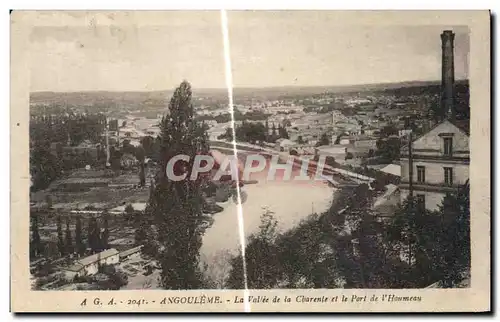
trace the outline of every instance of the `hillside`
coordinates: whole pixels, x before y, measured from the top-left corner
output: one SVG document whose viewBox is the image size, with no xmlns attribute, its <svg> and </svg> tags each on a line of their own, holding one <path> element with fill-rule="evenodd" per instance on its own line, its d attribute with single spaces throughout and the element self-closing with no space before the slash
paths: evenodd
<svg viewBox="0 0 500 322">
<path fill-rule="evenodd" d="M 251 98 L 270 100 L 285 98 L 303 97 L 327 93 L 333 94 L 337 93 L 372 92 L 384 92 L 388 94 L 402 95 L 426 93 L 430 94 L 439 93 L 441 81 L 414 81 L 409 82 L 340 86 L 298 87 L 293 86 L 285 87 L 251 88 L 237 88 L 233 90 L 235 101 L 244 100 Z M 108 91 L 68 92 L 34 92 L 30 94 L 30 103 L 35 106 L 49 104 L 77 106 L 140 106 L 163 107 L 167 105 L 172 93 L 171 89 L 163 91 L 139 92 L 112 92 Z M 193 89 L 193 95 L 194 101 L 201 101 L 205 103 L 227 101 L 227 89 Z M 462 80 L 455 82 L 458 88 L 468 87 L 468 80 Z"/>
</svg>

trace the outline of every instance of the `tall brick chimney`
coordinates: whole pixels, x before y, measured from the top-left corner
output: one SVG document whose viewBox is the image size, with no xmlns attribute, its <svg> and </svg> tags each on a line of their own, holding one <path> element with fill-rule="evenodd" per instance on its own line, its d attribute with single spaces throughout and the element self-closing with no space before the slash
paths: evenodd
<svg viewBox="0 0 500 322">
<path fill-rule="evenodd" d="M 454 98 L 454 42 L 455 34 L 450 30 L 446 30 L 441 34 L 442 46 L 442 78 L 441 101 L 441 106 L 444 118 L 451 119 L 453 120 L 455 117 Z"/>
</svg>

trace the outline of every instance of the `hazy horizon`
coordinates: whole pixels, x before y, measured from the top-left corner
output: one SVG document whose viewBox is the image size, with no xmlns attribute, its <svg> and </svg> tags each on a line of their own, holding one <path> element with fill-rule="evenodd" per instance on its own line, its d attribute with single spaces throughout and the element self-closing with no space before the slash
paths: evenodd
<svg viewBox="0 0 500 322">
<path fill-rule="evenodd" d="M 442 79 L 431 79 L 429 80 L 415 80 L 396 82 L 376 83 L 356 84 L 334 85 L 293 85 L 252 87 L 233 87 L 233 90 L 244 89 L 252 89 L 259 90 L 285 88 L 335 88 L 352 87 L 373 86 L 394 85 L 412 83 L 440 83 Z M 146 90 L 82 90 L 60 91 L 31 91 L 30 94 L 39 93 L 84 93 L 101 92 L 118 93 L 122 92 L 135 93 L 162 92 L 172 92 L 177 88 L 175 87 L 170 89 Z M 227 91 L 227 87 L 213 88 L 192 88 L 192 92 L 201 91 Z M 460 79 L 455 79 L 455 82 L 465 82 L 470 80 L 467 78 Z"/>
</svg>

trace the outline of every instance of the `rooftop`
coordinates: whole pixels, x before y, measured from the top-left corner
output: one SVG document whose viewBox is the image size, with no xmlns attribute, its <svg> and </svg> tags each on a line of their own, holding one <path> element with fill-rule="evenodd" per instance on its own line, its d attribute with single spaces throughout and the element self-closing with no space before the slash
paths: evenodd
<svg viewBox="0 0 500 322">
<path fill-rule="evenodd" d="M 452 123 L 467 134 L 468 135 L 470 135 L 470 120 L 455 120 L 450 122 Z"/>
<path fill-rule="evenodd" d="M 130 255 L 139 252 L 143 246 L 141 245 L 136 247 L 135 247 L 122 252 L 118 255 L 121 257 L 129 256 Z"/>
<path fill-rule="evenodd" d="M 84 267 L 84 266 L 78 263 L 77 263 L 73 264 L 73 265 L 66 268 L 65 269 L 66 271 L 77 272 L 81 271 Z"/>
<path fill-rule="evenodd" d="M 335 144 L 333 145 L 327 145 L 316 147 L 316 149 L 320 152 L 338 152 L 341 148 L 344 152 L 346 148 L 351 148 L 354 146 L 350 144 L 345 145 L 339 144 Z"/>
<path fill-rule="evenodd" d="M 388 164 L 387 166 L 379 170 L 382 172 L 396 176 L 401 176 L 401 167 L 400 165 L 392 164 Z"/>
<path fill-rule="evenodd" d="M 101 252 L 84 258 L 77 261 L 77 264 L 79 264 L 85 267 L 94 263 L 101 259 L 103 259 L 119 254 L 119 253 L 116 249 L 112 248 Z"/>
</svg>

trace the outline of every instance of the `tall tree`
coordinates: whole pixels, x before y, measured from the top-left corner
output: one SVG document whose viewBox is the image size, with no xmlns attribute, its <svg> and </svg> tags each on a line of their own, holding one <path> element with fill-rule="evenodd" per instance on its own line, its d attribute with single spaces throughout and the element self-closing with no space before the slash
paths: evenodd
<svg viewBox="0 0 500 322">
<path fill-rule="evenodd" d="M 287 131 L 286 128 L 285 128 L 280 125 L 279 126 L 278 130 L 280 138 L 289 139 L 289 136 Z"/>
<path fill-rule="evenodd" d="M 380 156 L 384 160 L 389 163 L 394 160 L 398 160 L 400 156 L 401 139 L 394 137 L 388 138 L 381 138 L 376 142 L 377 148 L 376 155 Z"/>
<path fill-rule="evenodd" d="M 148 238 L 147 231 L 145 224 L 139 222 L 139 224 L 135 231 L 135 245 L 138 246 L 143 244 L 147 239 Z"/>
<path fill-rule="evenodd" d="M 109 242 L 108 244 L 109 234 L 109 224 L 108 219 L 109 221 L 109 216 L 107 212 L 106 211 L 103 215 L 103 231 L 101 235 L 100 240 L 101 248 L 104 249 L 110 248 L 109 247 Z"/>
<path fill-rule="evenodd" d="M 141 187 L 145 186 L 145 160 L 146 154 L 145 150 L 142 146 L 138 146 L 140 147 L 135 148 L 135 156 L 139 163 L 139 183 Z"/>
<path fill-rule="evenodd" d="M 280 264 L 278 260 L 278 249 L 275 242 L 278 236 L 277 227 L 277 223 L 271 211 L 267 210 L 262 214 L 258 233 L 251 235 L 245 250 L 245 259 L 240 255 L 231 260 L 232 267 L 227 282 L 229 288 L 236 289 L 244 288 L 244 283 L 243 262 L 246 261 L 246 266 L 248 287 L 253 289 L 274 288 L 280 280 L 281 272 Z"/>
<path fill-rule="evenodd" d="M 159 181 L 155 186 L 153 193 L 150 197 L 146 211 L 146 215 L 151 217 L 157 232 L 154 236 L 154 241 L 158 246 L 155 256 L 161 267 L 161 285 L 167 289 L 191 289 L 200 287 L 199 256 L 199 250 L 201 246 L 201 232 L 199 226 L 203 220 L 202 206 L 203 202 L 202 187 L 204 183 L 202 177 L 192 181 L 190 177 L 195 155 L 208 153 L 208 139 L 205 128 L 198 124 L 194 119 L 194 111 L 191 102 L 192 93 L 190 84 L 184 81 L 174 92 L 169 104 L 169 115 L 161 120 L 161 169 Z M 189 161 L 181 167 L 177 167 L 178 161 L 174 170 L 177 175 L 185 173 L 187 179 L 180 181 L 172 181 L 165 175 L 168 161 L 173 157 L 182 153 L 190 157 Z"/>
<path fill-rule="evenodd" d="M 41 255 L 43 251 L 41 240 L 39 233 L 39 230 L 38 215 L 33 215 L 35 216 L 31 216 L 31 238 L 30 249 L 30 253 L 32 257 L 36 257 Z"/>
<path fill-rule="evenodd" d="M 63 235 L 62 223 L 61 216 L 58 216 L 57 219 L 57 226 L 58 244 L 58 248 L 59 252 L 63 257 L 66 253 L 65 248 L 65 245 Z"/>
<path fill-rule="evenodd" d="M 73 254 L 74 252 L 74 248 L 71 234 L 70 225 L 70 220 L 71 219 L 67 218 L 66 223 L 65 242 L 66 253 L 69 254 Z"/>
<path fill-rule="evenodd" d="M 266 129 L 265 136 L 265 141 L 269 142 L 267 141 L 269 141 L 269 137 L 270 135 L 269 130 L 270 130 L 268 121 L 266 118 L 265 127 L 265 131 Z"/>
<path fill-rule="evenodd" d="M 146 136 L 141 139 L 141 144 L 144 149 L 145 153 L 145 155 L 149 157 L 153 157 L 154 155 L 154 145 L 155 139 L 151 136 Z"/>
<path fill-rule="evenodd" d="M 396 212 L 388 226 L 387 233 L 387 239 L 391 243 L 403 253 L 408 267 L 408 274 L 407 279 L 413 283 L 413 286 L 424 287 L 442 279 L 442 273 L 440 267 L 442 260 L 442 237 L 444 226 L 440 214 L 433 213 L 423 207 L 416 200 L 408 198 L 403 204 L 400 209 Z"/>
<path fill-rule="evenodd" d="M 88 232 L 88 243 L 89 247 L 93 253 L 99 252 L 100 250 L 100 231 L 97 220 L 95 217 L 93 217 L 89 219 Z"/>
<path fill-rule="evenodd" d="M 251 123 L 243 121 L 242 125 L 237 127 L 235 133 L 236 131 L 236 139 L 239 141 L 254 143 L 257 141 L 264 141 L 266 138 L 266 133 L 265 126 L 260 123 Z"/>
<path fill-rule="evenodd" d="M 433 263 L 433 271 L 434 281 L 438 280 L 441 281 L 443 287 L 454 287 L 470 276 L 470 263 L 471 255 L 470 232 L 470 188 L 468 183 L 455 192 L 447 194 L 443 199 L 443 203 L 435 216 L 439 221 L 436 225 L 438 228 L 435 234 L 429 236 L 429 233 L 422 234 L 421 239 L 429 240 L 429 248 L 428 252 L 431 257 L 429 261 Z"/>
<path fill-rule="evenodd" d="M 83 256 L 85 252 L 85 245 L 83 241 L 82 228 L 81 217 L 77 215 L 76 219 L 75 232 L 75 238 L 76 252 L 77 252 L 79 256 Z"/>
<path fill-rule="evenodd" d="M 428 116 L 431 117 L 434 122 L 441 122 L 444 118 L 443 108 L 439 102 L 434 102 L 429 105 L 429 107 Z"/>
<path fill-rule="evenodd" d="M 323 133 L 316 145 L 317 147 L 322 146 L 329 145 L 330 143 L 330 141 L 328 135 L 325 133 Z"/>
<path fill-rule="evenodd" d="M 468 183 L 456 192 L 445 196 L 439 212 L 442 222 L 442 229 L 438 235 L 439 239 L 436 243 L 440 246 L 438 252 L 439 264 L 437 269 L 441 274 L 442 283 L 444 287 L 452 287 L 469 277 L 470 271 L 471 250 L 470 235 L 470 188 Z"/>
</svg>

